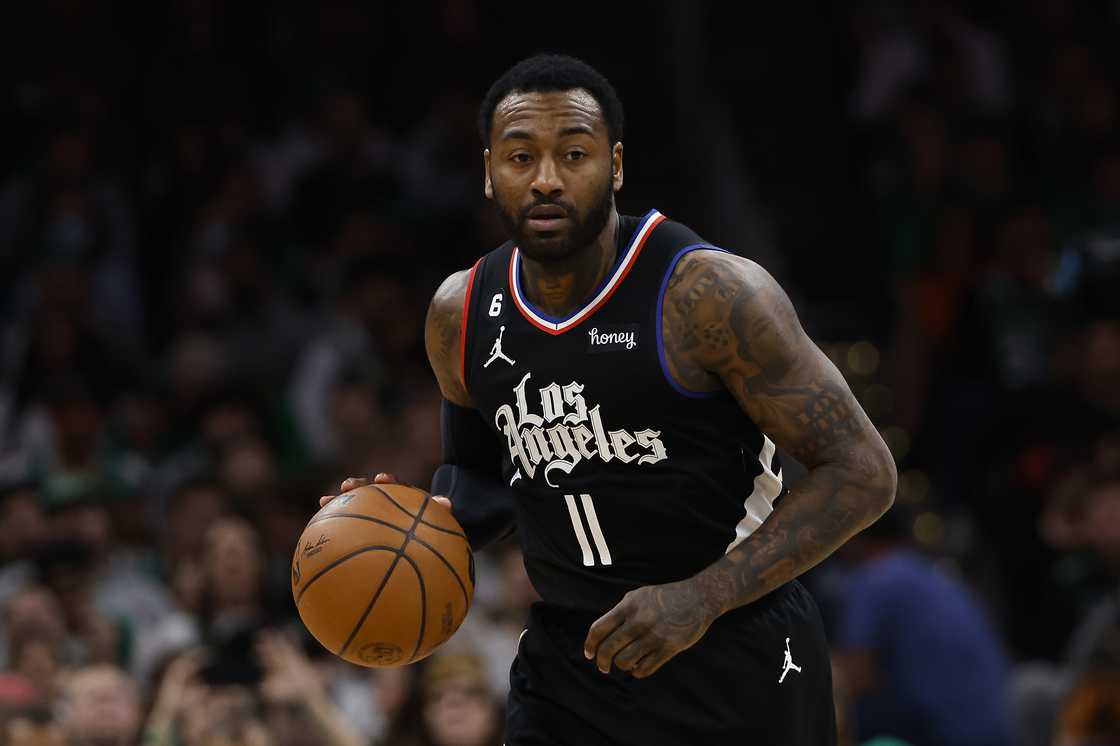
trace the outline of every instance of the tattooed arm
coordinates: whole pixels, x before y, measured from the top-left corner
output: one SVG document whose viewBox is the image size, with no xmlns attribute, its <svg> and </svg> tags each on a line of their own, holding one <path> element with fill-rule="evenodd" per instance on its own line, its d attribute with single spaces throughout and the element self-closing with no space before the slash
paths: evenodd
<svg viewBox="0 0 1120 746">
<path fill-rule="evenodd" d="M 893 501 L 896 479 L 893 458 L 836 368 L 804 332 L 787 297 L 771 276 L 753 262 L 722 252 L 698 250 L 684 256 L 669 282 L 663 314 L 666 354 L 671 373 L 680 384 L 697 391 L 725 387 L 764 433 L 808 468 L 808 474 L 776 506 L 772 514 L 745 540 L 699 574 L 684 581 L 636 589 L 591 627 L 584 651 L 605 673 L 612 664 L 639 677 L 648 676 L 676 654 L 696 643 L 718 615 L 757 599 L 816 565 L 884 512 Z"/>
<path fill-rule="evenodd" d="M 462 378 L 460 365 L 461 353 L 460 329 L 462 321 L 464 301 L 470 276 L 470 270 L 463 270 L 450 275 L 437 290 L 429 306 L 425 324 L 425 345 L 429 361 L 443 395 L 449 402 L 464 407 L 473 407 Z"/>
<path fill-rule="evenodd" d="M 699 251 L 689 256 L 677 273 L 681 299 L 673 311 L 685 362 L 717 375 L 761 430 L 809 469 L 807 476 L 778 504 L 772 514 L 755 533 L 704 573 L 721 612 L 754 600 L 814 566 L 852 536 L 878 518 L 893 502 L 896 480 L 893 458 L 835 366 L 805 334 L 785 293 L 770 276 L 753 262 L 720 252 Z M 731 335 L 707 332 L 727 328 Z"/>
<path fill-rule="evenodd" d="M 445 399 L 441 413 L 442 464 L 433 476 L 432 491 L 440 502 L 447 498 L 473 549 L 480 549 L 510 534 L 515 525 L 513 492 L 501 477 L 502 445 L 472 402 L 462 377 L 461 329 L 464 301 L 470 276 L 470 271 L 462 271 L 449 277 L 436 292 L 430 305 L 425 326 L 425 340 L 429 361 Z"/>
</svg>

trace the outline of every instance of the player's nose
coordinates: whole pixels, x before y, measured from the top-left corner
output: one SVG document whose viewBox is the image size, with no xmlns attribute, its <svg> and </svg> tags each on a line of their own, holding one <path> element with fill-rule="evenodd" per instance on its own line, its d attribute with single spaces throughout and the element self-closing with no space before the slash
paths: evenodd
<svg viewBox="0 0 1120 746">
<path fill-rule="evenodd" d="M 538 166 L 535 172 L 531 187 L 535 197 L 555 197 L 563 193 L 563 183 L 560 177 L 560 172 L 553 158 L 543 157 L 538 162 Z"/>
</svg>

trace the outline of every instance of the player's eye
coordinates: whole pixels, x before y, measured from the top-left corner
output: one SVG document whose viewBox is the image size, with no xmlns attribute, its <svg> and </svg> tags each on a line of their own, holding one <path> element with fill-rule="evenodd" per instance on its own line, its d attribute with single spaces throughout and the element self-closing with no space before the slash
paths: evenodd
<svg viewBox="0 0 1120 746">
<path fill-rule="evenodd" d="M 524 152 L 516 152 L 510 156 L 510 160 L 520 163 L 525 163 L 529 162 L 530 158 L 529 154 Z"/>
<path fill-rule="evenodd" d="M 574 150 L 568 152 L 566 156 L 568 160 L 575 161 L 581 160 L 587 155 L 582 151 Z"/>
</svg>

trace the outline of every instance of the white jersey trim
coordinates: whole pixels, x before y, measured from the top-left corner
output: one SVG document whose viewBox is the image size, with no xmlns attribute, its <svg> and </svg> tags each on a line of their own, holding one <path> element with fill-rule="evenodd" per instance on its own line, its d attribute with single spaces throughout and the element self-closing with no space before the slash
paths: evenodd
<svg viewBox="0 0 1120 746">
<path fill-rule="evenodd" d="M 744 501 L 745 517 L 736 525 L 736 535 L 725 551 L 729 552 L 749 536 L 763 523 L 773 510 L 773 503 L 782 491 L 782 469 L 775 474 L 773 470 L 773 460 L 777 447 L 767 436 L 763 435 L 763 443 L 758 459 L 763 471 L 755 477 L 752 493 Z"/>
<path fill-rule="evenodd" d="M 520 282 L 520 251 L 514 247 L 510 275 L 510 285 L 515 302 L 520 310 L 537 325 L 551 331 L 559 332 L 578 324 L 597 309 L 614 291 L 617 286 L 629 271 L 641 249 L 649 232 L 665 217 L 656 210 L 651 210 L 645 217 L 633 237 L 622 260 L 617 265 L 609 279 L 595 296 L 576 312 L 564 319 L 556 319 L 543 316 L 534 309 L 521 293 Z"/>
</svg>

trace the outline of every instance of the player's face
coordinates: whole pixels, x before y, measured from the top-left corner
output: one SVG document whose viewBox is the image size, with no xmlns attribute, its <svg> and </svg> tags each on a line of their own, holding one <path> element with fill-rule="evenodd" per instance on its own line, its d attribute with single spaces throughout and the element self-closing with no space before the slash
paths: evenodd
<svg viewBox="0 0 1120 746">
<path fill-rule="evenodd" d="M 543 262 L 562 261 L 590 245 L 605 228 L 613 206 L 613 195 L 622 185 L 622 144 L 610 144 L 601 110 L 595 98 L 582 89 L 556 92 L 513 92 L 500 101 L 494 112 L 490 148 L 484 152 L 486 171 L 485 196 L 494 200 L 507 231 L 527 258 Z"/>
</svg>

